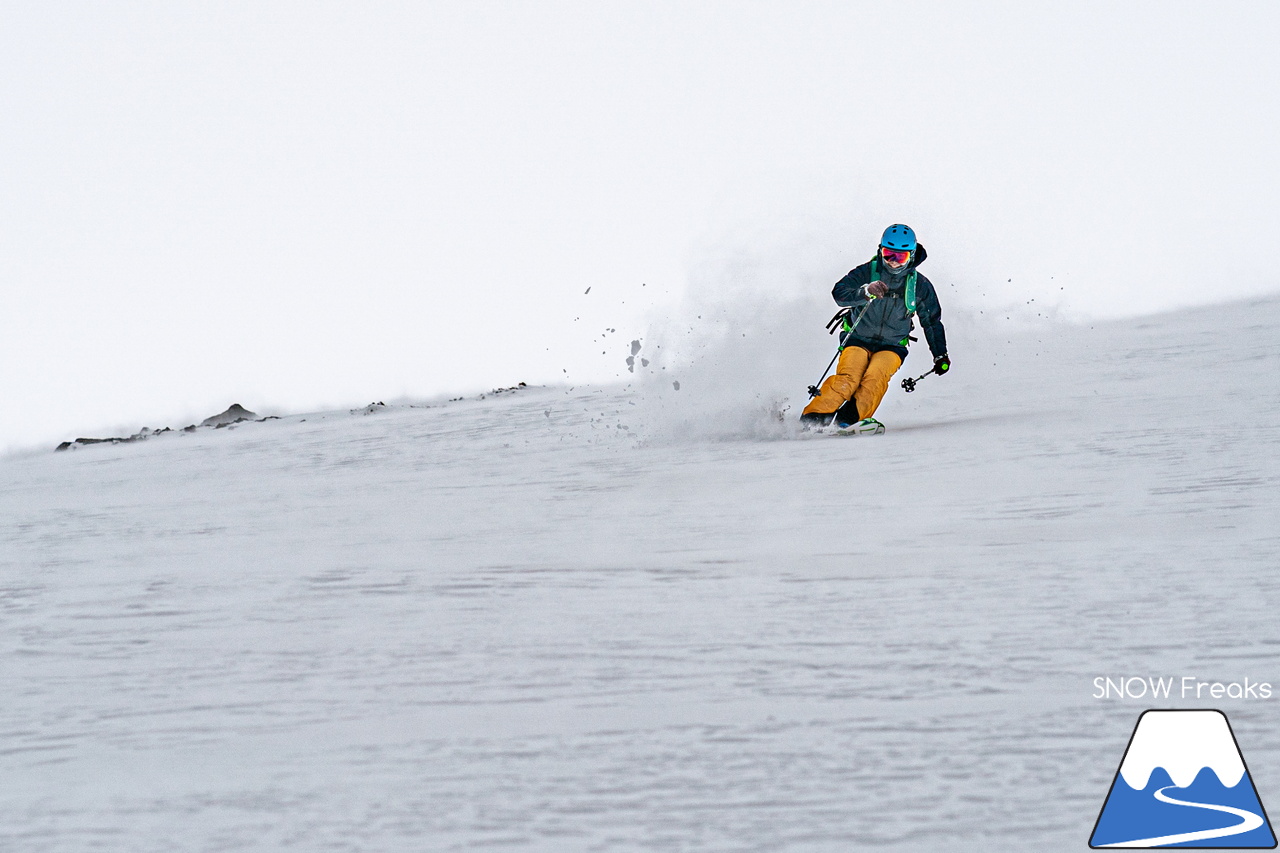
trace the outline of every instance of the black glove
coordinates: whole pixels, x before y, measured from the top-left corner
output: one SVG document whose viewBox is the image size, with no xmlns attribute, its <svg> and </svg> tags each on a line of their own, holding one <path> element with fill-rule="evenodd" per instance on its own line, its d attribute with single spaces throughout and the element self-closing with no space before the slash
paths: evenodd
<svg viewBox="0 0 1280 853">
<path fill-rule="evenodd" d="M 950 368 L 950 361 L 948 356 L 944 352 L 944 354 L 935 358 L 933 372 L 939 375 L 945 374 Z"/>
</svg>

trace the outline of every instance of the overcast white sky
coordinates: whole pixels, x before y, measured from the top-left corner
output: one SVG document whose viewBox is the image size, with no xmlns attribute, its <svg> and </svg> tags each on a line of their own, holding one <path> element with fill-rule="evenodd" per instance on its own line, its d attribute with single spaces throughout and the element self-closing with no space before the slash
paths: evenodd
<svg viewBox="0 0 1280 853">
<path fill-rule="evenodd" d="M 1089 314 L 1112 315 L 1207 303 L 1280 289 L 1271 259 L 1277 242 L 1280 8 L 1274 3 L 633 3 L 7 2 L 0 13 L 0 448 L 181 421 L 239 402 L 265 410 L 291 410 L 510 384 L 612 376 L 594 340 L 606 325 L 628 335 L 643 328 L 645 307 L 670 302 L 705 280 L 735 299 L 731 264 L 763 254 L 797 274 L 778 283 L 779 296 L 821 290 L 870 254 L 885 224 L 909 222 L 930 250 L 929 276 L 956 285 L 950 308 L 1037 297 Z"/>
</svg>

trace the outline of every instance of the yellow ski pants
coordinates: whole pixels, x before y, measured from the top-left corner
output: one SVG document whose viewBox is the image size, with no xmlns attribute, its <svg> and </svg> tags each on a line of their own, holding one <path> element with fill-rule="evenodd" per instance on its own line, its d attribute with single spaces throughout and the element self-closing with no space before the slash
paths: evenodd
<svg viewBox="0 0 1280 853">
<path fill-rule="evenodd" d="M 856 402 L 859 418 L 872 417 L 887 390 L 891 378 L 902 365 L 902 359 L 894 352 L 885 350 L 872 354 L 862 347 L 848 346 L 841 353 L 837 362 L 836 372 L 825 380 L 818 395 L 804 408 L 804 413 L 830 414 L 835 412 L 846 402 L 852 399 Z"/>
</svg>

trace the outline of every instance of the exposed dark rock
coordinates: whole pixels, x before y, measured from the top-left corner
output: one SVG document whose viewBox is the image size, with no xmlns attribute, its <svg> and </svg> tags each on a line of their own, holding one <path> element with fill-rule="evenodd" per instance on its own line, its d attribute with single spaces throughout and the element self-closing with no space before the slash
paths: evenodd
<svg viewBox="0 0 1280 853">
<path fill-rule="evenodd" d="M 71 442 L 63 442 L 54 449 L 57 451 L 63 451 L 74 447 L 105 443 L 114 444 L 135 442 L 149 437 L 152 433 L 147 430 L 127 437 L 118 437 L 100 438 L 80 437 Z"/>
<path fill-rule="evenodd" d="M 194 432 L 201 427 L 211 427 L 218 429 L 247 421 L 260 422 L 279 418 L 273 416 L 261 417 L 237 404 L 234 404 L 224 412 L 206 419 L 198 426 L 194 424 L 185 427 L 180 430 L 186 433 Z M 134 442 L 173 431 L 169 426 L 156 431 L 144 426 L 139 432 L 126 437 L 92 438 L 82 437 L 71 441 L 63 442 L 56 447 L 55 451 L 63 451 L 77 447 L 103 443 L 116 444 Z"/>
<path fill-rule="evenodd" d="M 522 389 L 527 387 L 526 382 L 519 382 L 517 385 L 505 388 L 496 388 L 487 393 L 494 395 L 497 395 L 509 393 L 514 393 Z M 478 398 L 482 400 L 487 396 L 483 394 Z"/>
<path fill-rule="evenodd" d="M 258 415 L 244 408 L 240 404 L 235 403 L 222 413 L 214 415 L 201 422 L 200 426 L 207 426 L 220 427 L 229 424 L 247 420 L 255 420 L 260 419 Z"/>
</svg>

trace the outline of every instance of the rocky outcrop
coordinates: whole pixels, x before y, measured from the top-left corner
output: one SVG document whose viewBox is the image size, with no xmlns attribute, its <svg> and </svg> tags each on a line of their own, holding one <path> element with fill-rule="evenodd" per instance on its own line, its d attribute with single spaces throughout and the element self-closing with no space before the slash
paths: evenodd
<svg viewBox="0 0 1280 853">
<path fill-rule="evenodd" d="M 209 417 L 202 421 L 198 426 L 218 428 L 243 421 L 250 421 L 265 420 L 253 412 L 246 409 L 237 403 L 233 403 L 228 409 L 221 413 Z"/>
<path fill-rule="evenodd" d="M 182 432 L 190 433 L 202 428 L 220 429 L 243 422 L 261 422 L 278 418 L 274 416 L 260 417 L 255 413 L 246 409 L 236 402 L 225 411 L 205 419 L 198 425 L 193 424 L 183 428 Z M 144 427 L 139 432 L 129 436 L 120 437 L 94 438 L 81 437 L 71 441 L 64 441 L 55 448 L 57 452 L 95 444 L 111 444 L 130 443 L 176 431 L 168 427 L 157 430 Z"/>
</svg>

